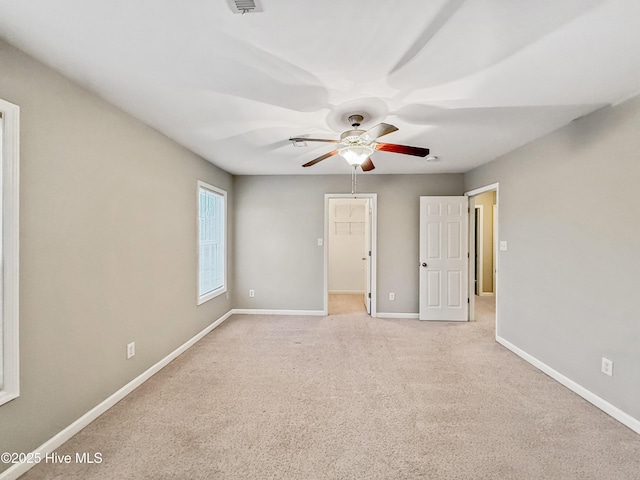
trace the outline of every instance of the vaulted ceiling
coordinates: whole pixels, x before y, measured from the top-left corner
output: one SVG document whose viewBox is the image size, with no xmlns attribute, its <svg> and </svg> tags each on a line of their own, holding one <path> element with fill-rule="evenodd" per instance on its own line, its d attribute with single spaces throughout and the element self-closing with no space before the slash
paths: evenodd
<svg viewBox="0 0 640 480">
<path fill-rule="evenodd" d="M 363 114 L 365 129 L 384 121 L 400 129 L 384 137 L 385 142 L 428 147 L 438 161 L 381 151 L 372 154 L 377 168 L 372 173 L 432 173 L 468 171 L 606 105 L 621 101 L 640 92 L 640 3 L 636 0 L 328 0 L 317 1 L 261 0 L 262 13 L 233 14 L 229 0 L 0 0 L 0 36 L 220 167 L 234 174 L 303 174 L 350 173 L 349 165 L 337 155 L 304 170 L 300 165 L 333 149 L 332 144 L 308 142 L 306 147 L 296 148 L 287 140 L 292 136 L 335 138 L 347 128 L 350 114 Z"/>
</svg>

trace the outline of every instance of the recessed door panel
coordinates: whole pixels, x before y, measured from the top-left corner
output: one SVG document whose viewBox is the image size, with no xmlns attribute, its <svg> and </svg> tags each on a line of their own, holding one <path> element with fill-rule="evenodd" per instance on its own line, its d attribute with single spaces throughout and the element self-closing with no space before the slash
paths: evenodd
<svg viewBox="0 0 640 480">
<path fill-rule="evenodd" d="M 427 227 L 427 258 L 432 259 L 437 259 L 441 258 L 441 223 L 429 223 Z"/>
<path fill-rule="evenodd" d="M 427 303 L 429 307 L 441 307 L 441 272 L 437 271 L 429 271 L 428 274 L 428 298 Z"/>
<path fill-rule="evenodd" d="M 459 221 L 457 222 L 449 222 L 447 225 L 447 236 L 448 246 L 447 250 L 449 259 L 460 259 L 461 257 L 462 246 L 461 243 L 461 225 Z"/>
<path fill-rule="evenodd" d="M 448 282 L 447 289 L 448 300 L 447 304 L 449 308 L 450 307 L 460 308 L 462 303 L 461 298 L 462 289 L 461 288 L 461 272 L 457 271 L 450 271 L 446 273 Z"/>
</svg>

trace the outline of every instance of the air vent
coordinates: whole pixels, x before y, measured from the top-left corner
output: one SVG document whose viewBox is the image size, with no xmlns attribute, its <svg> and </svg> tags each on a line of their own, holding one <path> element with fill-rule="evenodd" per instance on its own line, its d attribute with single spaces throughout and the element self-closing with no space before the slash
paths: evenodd
<svg viewBox="0 0 640 480">
<path fill-rule="evenodd" d="M 259 0 L 227 0 L 230 8 L 233 13 L 239 14 L 254 13 L 263 11 L 262 6 Z"/>
</svg>

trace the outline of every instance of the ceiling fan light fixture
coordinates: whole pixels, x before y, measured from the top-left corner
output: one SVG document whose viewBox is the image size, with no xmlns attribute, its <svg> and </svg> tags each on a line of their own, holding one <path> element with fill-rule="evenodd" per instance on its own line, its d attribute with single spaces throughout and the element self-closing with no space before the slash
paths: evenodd
<svg viewBox="0 0 640 480">
<path fill-rule="evenodd" d="M 367 160 L 374 150 L 370 146 L 362 145 L 357 145 L 353 146 L 347 146 L 343 148 L 339 149 L 338 153 L 352 166 L 356 166 L 360 165 Z"/>
</svg>

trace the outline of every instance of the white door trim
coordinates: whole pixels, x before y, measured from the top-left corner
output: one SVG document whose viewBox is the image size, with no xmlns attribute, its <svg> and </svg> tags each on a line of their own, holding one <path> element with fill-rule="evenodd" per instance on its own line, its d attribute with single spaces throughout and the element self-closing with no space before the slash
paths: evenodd
<svg viewBox="0 0 640 480">
<path fill-rule="evenodd" d="M 493 214 L 492 232 L 493 240 L 493 260 L 492 264 L 493 278 L 493 285 L 492 285 L 494 296 L 496 291 L 496 275 L 497 269 L 496 264 L 498 255 L 497 240 L 498 236 L 497 227 L 498 219 L 497 204 L 494 204 L 492 212 Z"/>
<path fill-rule="evenodd" d="M 328 261 L 329 221 L 329 199 L 347 198 L 351 199 L 362 198 L 366 198 L 370 199 L 372 212 L 371 217 L 371 269 L 370 273 L 371 277 L 371 317 L 377 317 L 376 295 L 377 285 L 377 193 L 358 193 L 356 194 L 325 194 L 324 205 L 324 237 L 323 241 L 324 249 L 324 315 L 328 315 L 328 297 L 329 293 L 328 286 Z"/>
<path fill-rule="evenodd" d="M 474 197 L 484 192 L 492 191 L 496 191 L 496 202 L 495 207 L 497 211 L 498 215 L 494 216 L 494 231 L 496 234 L 494 237 L 494 246 L 498 245 L 499 241 L 499 206 L 500 202 L 499 187 L 499 181 L 467 192 L 463 195 L 470 197 L 470 205 Z M 500 304 L 499 289 L 499 255 L 494 255 L 495 265 L 495 270 L 494 275 L 495 287 L 494 291 L 495 299 L 495 319 L 496 341 L 498 338 L 498 332 Z M 470 295 L 469 310 L 469 320 L 475 320 L 475 295 Z M 472 240 L 472 236 L 469 235 L 470 240 L 469 245 L 469 253 L 470 257 L 475 256 L 475 246 Z M 469 225 L 470 232 L 473 232 L 475 225 L 475 212 L 472 216 L 470 212 Z M 473 277 L 469 274 L 470 282 L 473 282 Z"/>
<path fill-rule="evenodd" d="M 482 295 L 483 291 L 483 252 L 484 254 L 483 245 L 483 234 L 484 210 L 483 205 L 474 205 L 474 211 L 478 209 L 479 227 L 474 228 L 474 232 L 477 231 L 479 238 L 475 239 L 474 245 L 478 245 L 479 250 L 481 254 L 477 256 L 477 252 L 474 252 L 474 257 L 470 258 L 470 262 L 473 261 L 476 269 L 477 285 L 476 287 L 479 295 Z M 474 290 L 470 290 L 470 295 L 472 291 L 475 296 L 475 287 Z"/>
</svg>

